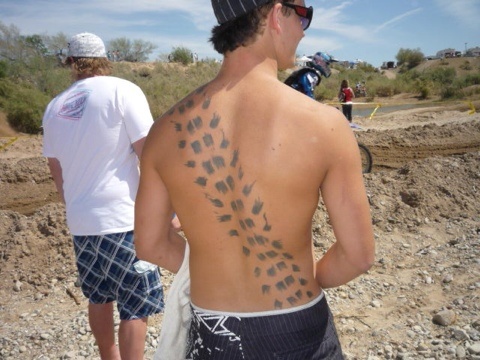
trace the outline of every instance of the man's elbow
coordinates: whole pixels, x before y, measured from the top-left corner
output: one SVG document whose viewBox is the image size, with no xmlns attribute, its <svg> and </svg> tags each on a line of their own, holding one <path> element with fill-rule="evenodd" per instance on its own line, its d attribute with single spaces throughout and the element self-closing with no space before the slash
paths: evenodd
<svg viewBox="0 0 480 360">
<path fill-rule="evenodd" d="M 375 257 L 375 253 L 373 249 L 369 250 L 361 253 L 360 256 L 356 256 L 355 261 L 354 259 L 355 266 L 361 274 L 365 273 L 374 265 Z"/>
<path fill-rule="evenodd" d="M 374 255 L 371 255 L 363 260 L 363 261 L 360 265 L 360 271 L 361 269 L 362 273 L 366 273 L 367 271 L 371 269 L 371 268 L 374 264 L 375 259 Z"/>
</svg>

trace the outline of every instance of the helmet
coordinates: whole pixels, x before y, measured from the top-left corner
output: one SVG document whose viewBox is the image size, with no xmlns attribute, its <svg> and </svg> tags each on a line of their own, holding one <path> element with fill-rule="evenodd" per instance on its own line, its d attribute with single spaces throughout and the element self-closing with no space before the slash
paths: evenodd
<svg viewBox="0 0 480 360">
<path fill-rule="evenodd" d="M 306 65 L 314 68 L 318 70 L 323 76 L 327 78 L 331 75 L 331 71 L 329 67 L 330 63 L 338 61 L 332 56 L 326 53 L 322 52 L 318 52 L 313 55 L 312 60 L 312 61 L 307 63 Z"/>
<path fill-rule="evenodd" d="M 319 80 L 317 84 L 315 86 L 319 84 L 321 81 L 321 77 L 322 75 L 326 77 L 328 77 L 329 76 L 325 76 L 325 74 L 318 65 L 317 65 L 312 61 L 308 61 L 310 62 L 306 62 L 305 66 L 310 69 L 311 73 L 312 71 L 315 72 L 318 76 Z"/>
</svg>

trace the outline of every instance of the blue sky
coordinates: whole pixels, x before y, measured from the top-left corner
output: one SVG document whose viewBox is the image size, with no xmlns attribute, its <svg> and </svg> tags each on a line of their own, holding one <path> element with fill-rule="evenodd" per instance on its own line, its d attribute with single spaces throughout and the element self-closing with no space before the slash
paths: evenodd
<svg viewBox="0 0 480 360">
<path fill-rule="evenodd" d="M 362 60 L 379 67 L 383 61 L 393 61 L 400 48 L 419 49 L 426 55 L 434 55 L 439 49 L 452 48 L 463 52 L 466 48 L 480 46 L 480 0 L 307 0 L 306 5 L 315 7 L 312 24 L 298 48 L 298 55 L 310 55 L 318 51 L 325 51 L 342 60 Z M 152 55 L 152 61 L 160 54 L 167 54 L 176 46 L 186 47 L 198 54 L 199 58 L 222 58 L 213 49 L 208 39 L 215 20 L 209 0 L 47 0 L 0 0 L 0 21 L 6 26 L 15 25 L 23 35 L 43 34 L 52 36 L 62 32 L 68 36 L 85 31 L 97 34 L 108 44 L 109 40 L 122 37 L 132 40 L 139 39 L 153 43 L 158 47 Z"/>
</svg>

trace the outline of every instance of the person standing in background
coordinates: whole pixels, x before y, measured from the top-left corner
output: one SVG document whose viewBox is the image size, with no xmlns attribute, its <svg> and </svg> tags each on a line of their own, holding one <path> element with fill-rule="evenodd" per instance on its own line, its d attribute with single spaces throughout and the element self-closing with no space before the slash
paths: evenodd
<svg viewBox="0 0 480 360">
<path fill-rule="evenodd" d="M 50 102 L 46 109 L 43 120 L 44 135 L 43 154 L 48 160 L 48 164 L 57 189 L 66 206 L 67 224 L 72 235 L 82 292 L 89 300 L 88 308 L 90 325 L 102 359 L 143 359 L 148 317 L 163 310 L 163 290 L 158 266 L 137 259 L 133 243 L 134 205 L 139 179 L 138 159 L 142 152 L 145 137 L 154 123 L 146 97 L 139 87 L 128 81 L 110 76 L 111 68 L 103 42 L 96 34 L 82 33 L 72 37 L 68 45 L 67 63 L 71 66 L 74 83 Z M 116 300 L 120 319 L 117 348 L 115 339 L 113 305 Z"/>
<path fill-rule="evenodd" d="M 353 103 L 352 101 L 355 97 L 354 91 L 349 87 L 349 83 L 348 80 L 342 80 L 339 93 L 338 96 L 339 100 L 341 103 L 342 107 L 342 111 L 344 115 L 351 124 L 352 121 L 352 115 Z"/>
</svg>

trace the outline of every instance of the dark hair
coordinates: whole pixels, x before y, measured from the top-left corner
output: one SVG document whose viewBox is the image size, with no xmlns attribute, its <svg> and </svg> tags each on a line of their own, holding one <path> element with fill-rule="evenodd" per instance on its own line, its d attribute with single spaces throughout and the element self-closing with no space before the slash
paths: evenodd
<svg viewBox="0 0 480 360">
<path fill-rule="evenodd" d="M 281 0 L 271 0 L 254 10 L 246 14 L 222 24 L 214 26 L 212 30 L 212 34 L 209 40 L 213 45 L 214 49 L 219 53 L 224 55 L 225 53 L 230 52 L 241 46 L 247 46 L 256 40 L 256 35 L 261 34 L 260 30 L 268 13 L 277 2 Z M 289 10 L 293 10 L 285 7 L 283 11 L 286 13 Z M 293 0 L 285 0 L 282 2 L 293 2 Z"/>
</svg>

